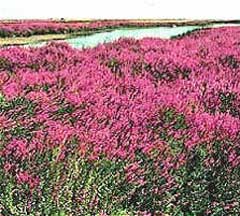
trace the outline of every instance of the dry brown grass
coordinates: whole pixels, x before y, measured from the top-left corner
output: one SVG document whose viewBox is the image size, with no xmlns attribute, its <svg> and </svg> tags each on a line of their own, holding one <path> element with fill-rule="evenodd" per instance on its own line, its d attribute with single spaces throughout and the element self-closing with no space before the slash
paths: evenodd
<svg viewBox="0 0 240 216">
<path fill-rule="evenodd" d="M 44 41 L 53 40 L 59 40 L 64 39 L 70 37 L 70 35 L 66 34 L 48 34 L 46 35 L 37 35 L 29 37 L 25 37 L 7 38 L 0 38 L 0 46 L 15 45 L 22 45 L 32 43 Z"/>
</svg>

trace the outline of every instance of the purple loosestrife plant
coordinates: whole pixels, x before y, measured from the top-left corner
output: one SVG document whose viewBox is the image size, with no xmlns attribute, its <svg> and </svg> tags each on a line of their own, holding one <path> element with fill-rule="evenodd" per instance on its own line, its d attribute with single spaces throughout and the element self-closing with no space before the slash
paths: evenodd
<svg viewBox="0 0 240 216">
<path fill-rule="evenodd" d="M 0 145 L 1 183 L 0 206 L 5 215 L 33 214 L 88 215 L 106 214 L 113 215 L 123 211 L 133 215 L 238 215 L 240 211 L 239 203 L 240 195 L 238 184 L 240 176 L 239 167 L 240 163 L 239 144 L 240 125 L 239 114 L 240 88 L 239 45 L 240 29 L 236 27 L 223 27 L 196 31 L 183 37 L 167 40 L 147 38 L 141 40 L 129 39 L 121 39 L 117 41 L 82 50 L 73 49 L 65 43 L 51 43 L 39 48 L 26 48 L 16 47 L 0 49 Z M 65 30 L 55 22 L 56 31 Z M 15 25 L 11 27 L 24 32 L 24 28 Z M 98 23 L 92 23 L 93 28 L 98 28 Z"/>
</svg>

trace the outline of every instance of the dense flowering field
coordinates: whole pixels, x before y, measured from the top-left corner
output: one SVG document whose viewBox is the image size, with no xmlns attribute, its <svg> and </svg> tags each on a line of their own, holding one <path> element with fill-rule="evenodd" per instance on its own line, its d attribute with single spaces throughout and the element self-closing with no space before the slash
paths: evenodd
<svg viewBox="0 0 240 216">
<path fill-rule="evenodd" d="M 121 39 L 115 42 L 97 46 L 96 48 L 80 50 L 72 48 L 64 43 L 52 43 L 39 48 L 1 48 L 0 53 L 0 164 L 0 209 L 3 215 L 161 215 L 240 215 L 240 207 L 240 59 L 240 27 L 223 27 L 198 31 L 183 37 L 167 40 L 146 38 L 141 40 L 129 39 Z"/>
<path fill-rule="evenodd" d="M 140 22 L 124 20 L 111 20 L 99 21 L 95 20 L 86 22 L 72 21 L 64 22 L 60 21 L 48 20 L 21 20 L 23 21 L 5 22 L 0 22 L 0 37 L 20 37 L 18 36 L 26 37 L 34 35 L 52 34 L 67 33 L 73 33 L 81 31 L 90 31 L 120 27 L 147 27 L 163 25 L 167 26 L 171 26 L 171 24 L 166 24 L 150 22 Z"/>
</svg>

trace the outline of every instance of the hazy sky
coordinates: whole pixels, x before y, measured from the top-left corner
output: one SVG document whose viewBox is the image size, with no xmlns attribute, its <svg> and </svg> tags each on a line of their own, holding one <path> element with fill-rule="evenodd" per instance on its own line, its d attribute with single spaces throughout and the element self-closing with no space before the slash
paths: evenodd
<svg viewBox="0 0 240 216">
<path fill-rule="evenodd" d="M 26 18 L 62 18 L 60 17 L 69 18 L 194 18 L 198 19 L 209 18 L 234 19 L 240 19 L 240 5 L 239 0 L 230 0 L 226 1 L 220 0 L 145 0 L 0 0 L 0 19 L 13 19 L 17 18 L 21 19 Z"/>
</svg>

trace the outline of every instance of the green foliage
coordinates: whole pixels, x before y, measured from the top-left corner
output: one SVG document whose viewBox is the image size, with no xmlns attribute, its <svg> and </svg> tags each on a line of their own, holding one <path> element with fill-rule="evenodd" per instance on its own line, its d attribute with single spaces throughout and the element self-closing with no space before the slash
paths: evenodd
<svg viewBox="0 0 240 216">
<path fill-rule="evenodd" d="M 219 98 L 221 102 L 220 109 L 220 111 L 224 113 L 225 112 L 229 111 L 233 106 L 233 102 L 236 98 L 236 95 L 230 92 L 220 92 L 219 94 Z"/>
<path fill-rule="evenodd" d="M 185 118 L 186 117 L 182 114 L 180 114 L 176 113 L 173 109 L 166 109 L 166 110 L 163 114 L 161 118 L 163 119 L 163 123 L 166 124 L 170 125 L 176 130 L 185 129 L 187 128 L 187 124 Z"/>
<path fill-rule="evenodd" d="M 3 71 L 13 72 L 13 68 L 14 64 L 9 60 L 3 57 L 0 57 L 0 72 Z M 0 31 L 0 38 L 1 36 L 1 29 Z"/>
<path fill-rule="evenodd" d="M 4 95 L 0 93 L 0 106 L 4 106 L 4 102 L 5 104 L 6 102 Z"/>
<path fill-rule="evenodd" d="M 236 94 L 232 92 L 220 92 L 219 94 L 219 98 L 221 102 L 220 107 L 221 108 L 219 108 L 222 113 L 227 113 L 227 112 L 234 117 L 240 117 L 240 110 L 238 105 L 238 100 Z"/>
<path fill-rule="evenodd" d="M 185 117 L 183 114 L 179 113 L 172 109 L 166 109 L 158 115 L 156 120 L 154 119 L 155 122 L 151 125 L 150 126 L 154 133 L 158 134 L 160 139 L 168 143 L 170 147 L 173 154 L 175 155 L 183 151 L 184 144 L 182 138 L 176 139 L 170 135 L 169 134 L 169 129 L 172 128 L 176 131 L 183 130 L 187 129 L 188 127 Z"/>
<path fill-rule="evenodd" d="M 220 63 L 224 66 L 228 67 L 232 69 L 238 69 L 240 64 L 237 58 L 233 55 L 228 55 L 226 56 L 222 57 L 224 58 L 220 58 Z"/>
<path fill-rule="evenodd" d="M 124 169 L 125 165 L 125 161 L 112 161 L 103 157 L 96 161 L 89 161 L 78 156 L 74 140 L 68 144 L 69 145 L 64 159 L 58 159 L 63 152 L 59 146 L 52 151 L 46 151 L 41 154 L 36 154 L 31 163 L 22 163 L 22 169 L 36 172 L 34 174 L 40 177 L 41 181 L 40 185 L 35 190 L 31 191 L 25 184 L 21 185 L 17 184 L 16 179 L 10 174 L 5 174 L 2 168 L 0 170 L 1 177 L 0 182 L 1 188 L 0 202 L 3 215 L 92 215 L 96 215 L 102 211 L 112 215 L 124 215 L 124 212 L 128 212 L 127 208 L 122 203 L 121 196 L 125 194 L 126 198 L 128 193 L 128 184 L 125 180 Z"/>
<path fill-rule="evenodd" d="M 153 215 L 159 215 L 163 212 L 165 203 L 172 198 L 170 196 L 167 191 L 168 190 L 160 191 L 160 188 L 165 187 L 167 182 L 165 178 L 161 176 L 161 171 L 162 165 L 160 161 L 158 164 L 155 163 L 153 158 L 151 158 L 139 150 L 136 153 L 136 162 L 140 165 L 140 169 L 144 171 L 144 183 L 141 184 L 129 185 L 127 198 L 123 202 L 125 210 L 130 208 L 133 212 L 145 212 L 145 211 L 149 212 Z M 139 178 L 142 176 L 138 176 Z"/>
<path fill-rule="evenodd" d="M 108 61 L 106 64 L 107 67 L 110 68 L 111 72 L 117 76 L 118 77 L 122 77 L 123 74 L 121 70 L 121 65 L 119 61 L 117 59 L 113 58 L 109 60 Z"/>
<path fill-rule="evenodd" d="M 34 123 L 27 125 L 24 126 L 18 123 L 20 121 L 19 120 L 23 119 L 28 118 L 34 115 L 37 108 L 37 104 L 31 101 L 21 97 L 12 99 L 13 100 L 7 101 L 5 98 L 1 93 L 0 95 L 0 113 L 2 113 L 10 119 L 15 121 L 15 124 L 9 129 L 5 131 L 1 129 L 0 130 L 0 138 L 2 141 L 4 137 L 7 137 L 7 135 L 11 135 L 11 137 L 20 138 L 25 138 L 29 140 L 32 138 L 32 133 L 40 127 L 39 123 Z"/>
<path fill-rule="evenodd" d="M 240 175 L 239 168 L 232 168 L 228 163 L 225 152 L 223 152 L 224 144 L 216 141 L 213 145 L 213 152 L 209 155 L 204 145 L 195 149 L 189 154 L 185 165 L 175 172 L 175 178 L 179 186 L 172 190 L 173 195 L 178 194 L 176 200 L 172 203 L 174 207 L 171 213 L 179 212 L 177 215 L 228 215 L 238 215 L 240 208 L 239 204 L 228 210 L 224 208 L 229 204 L 240 200 L 240 194 L 239 185 Z M 206 161 L 212 159 L 214 162 L 209 165 L 206 165 Z"/>
<path fill-rule="evenodd" d="M 31 116 L 34 115 L 37 104 L 25 98 L 21 97 L 15 98 L 10 101 L 6 101 L 3 97 L 0 97 L 0 108 L 1 112 L 6 113 L 7 113 L 8 116 L 14 120 L 18 118 L 19 117 L 27 115 Z"/>
</svg>

